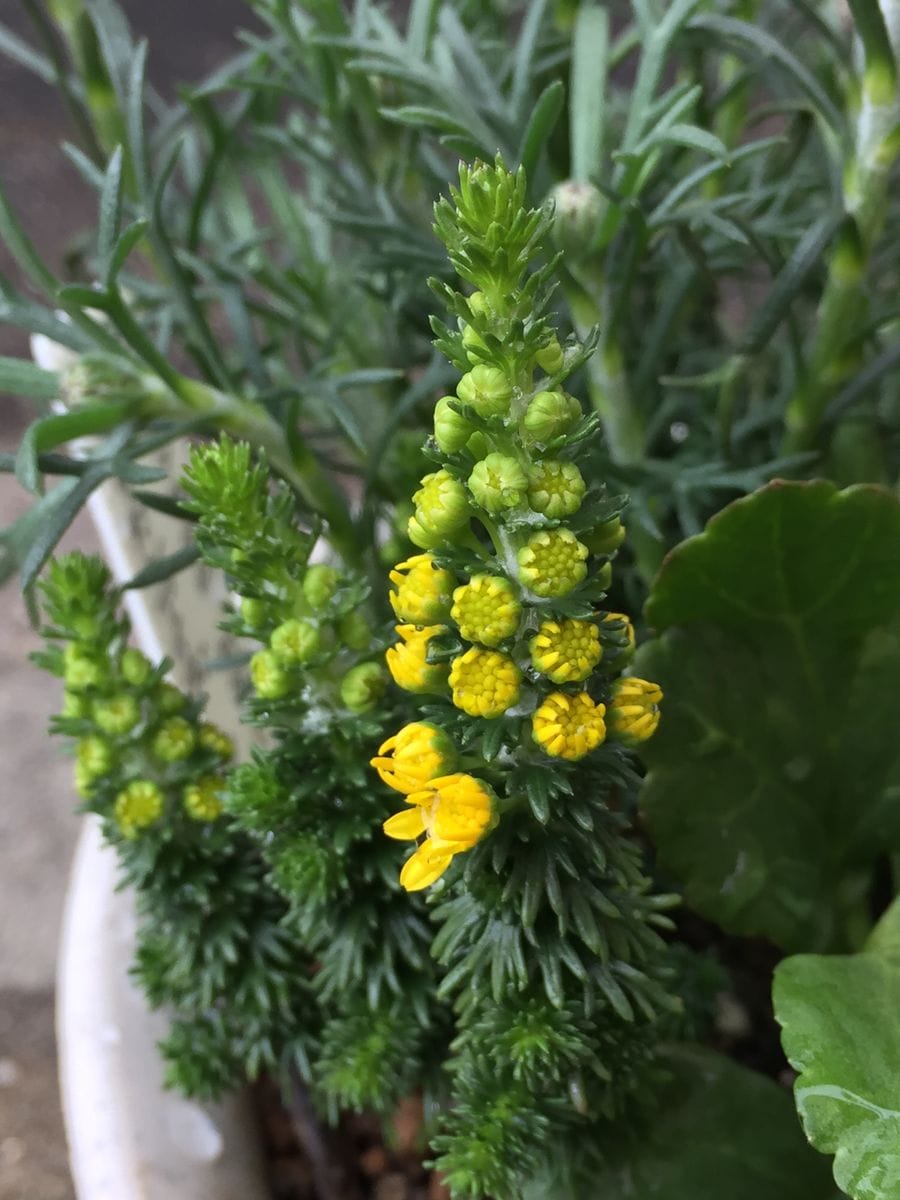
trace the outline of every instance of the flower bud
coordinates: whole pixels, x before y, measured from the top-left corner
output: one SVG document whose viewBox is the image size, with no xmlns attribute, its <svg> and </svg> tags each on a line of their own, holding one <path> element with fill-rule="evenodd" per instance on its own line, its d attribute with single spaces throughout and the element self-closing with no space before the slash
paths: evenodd
<svg viewBox="0 0 900 1200">
<path fill-rule="evenodd" d="M 134 839 L 139 831 L 156 823 L 162 814 L 164 803 L 163 793 L 157 784 L 149 780 L 135 780 L 127 785 L 117 796 L 114 807 L 114 816 L 124 837 Z"/>
<path fill-rule="evenodd" d="M 368 662 L 357 665 L 347 672 L 341 681 L 340 692 L 341 700 L 347 708 L 354 712 L 361 713 L 369 711 L 375 707 L 383 696 L 387 685 L 386 673 L 378 663 Z"/>
<path fill-rule="evenodd" d="M 141 687 L 146 683 L 152 672 L 152 666 L 148 658 L 140 651 L 134 648 L 127 648 L 122 655 L 120 668 L 125 681 L 133 687 Z"/>
<path fill-rule="evenodd" d="M 63 658 L 63 676 L 66 687 L 73 691 L 79 691 L 96 686 L 102 681 L 105 673 L 99 660 L 76 643 L 68 643 L 65 648 Z"/>
<path fill-rule="evenodd" d="M 494 451 L 476 464 L 468 479 L 468 485 L 474 499 L 488 513 L 495 514 L 522 503 L 528 486 L 528 479 L 523 468 L 515 458 Z"/>
<path fill-rule="evenodd" d="M 532 729 L 534 739 L 549 756 L 575 761 L 579 760 L 603 742 L 606 738 L 605 707 L 602 703 L 596 703 L 586 691 L 574 695 L 558 692 L 549 695 L 532 716 Z"/>
<path fill-rule="evenodd" d="M 293 618 L 283 623 L 274 630 L 270 639 L 270 648 L 281 664 L 292 666 L 307 663 L 312 660 L 321 648 L 321 637 L 318 627 L 310 620 Z"/>
<path fill-rule="evenodd" d="M 482 574 L 473 576 L 468 583 L 456 589 L 453 594 L 452 618 L 456 623 L 463 638 L 487 646 L 495 646 L 516 632 L 521 614 L 521 605 L 509 581 L 503 577 Z"/>
<path fill-rule="evenodd" d="M 80 695 L 76 692 L 66 691 L 64 695 L 61 716 L 68 719 L 83 719 L 89 716 L 90 710 L 90 702 L 87 697 Z"/>
<path fill-rule="evenodd" d="M 344 646 L 356 651 L 366 651 L 372 642 L 373 630 L 368 620 L 361 610 L 357 609 L 344 615 L 340 620 L 338 626 L 339 639 Z"/>
<path fill-rule="evenodd" d="M 618 669 L 630 662 L 634 655 L 636 644 L 634 626 L 626 614 L 607 612 L 600 617 L 602 635 L 604 647 L 605 660 Z"/>
<path fill-rule="evenodd" d="M 141 400 L 146 390 L 145 383 L 153 380 L 151 375 L 146 380 L 128 364 L 102 355 L 86 355 L 64 368 L 60 375 L 60 399 L 67 408 L 73 409 L 132 398 L 136 403 Z"/>
<path fill-rule="evenodd" d="M 565 356 L 563 348 L 558 339 L 554 336 L 549 342 L 535 353 L 535 364 L 548 375 L 554 375 L 563 368 L 565 361 Z"/>
<path fill-rule="evenodd" d="M 450 572 L 436 566 L 431 555 L 422 553 L 397 564 L 388 577 L 393 585 L 389 598 L 396 616 L 402 621 L 414 624 L 424 624 L 443 620 L 449 612 L 451 601 L 451 594 L 455 581 Z"/>
<path fill-rule="evenodd" d="M 562 684 L 586 680 L 599 662 L 603 653 L 598 626 L 591 622 L 576 619 L 544 620 L 529 645 L 533 667 L 555 683 Z"/>
<path fill-rule="evenodd" d="M 253 655 L 250 662 L 250 675 L 255 692 L 259 698 L 273 700 L 280 699 L 287 695 L 291 686 L 290 677 L 278 658 L 271 650 L 262 650 Z"/>
<path fill-rule="evenodd" d="M 265 623 L 267 615 L 267 606 L 263 600 L 251 597 L 245 597 L 241 599 L 239 609 L 241 617 L 247 626 L 253 629 L 257 629 Z"/>
<path fill-rule="evenodd" d="M 586 578 L 588 550 L 569 529 L 543 530 L 533 535 L 517 554 L 521 582 L 539 597 L 558 597 L 566 595 Z"/>
<path fill-rule="evenodd" d="M 305 599 L 314 610 L 324 608 L 333 597 L 339 586 L 341 577 L 338 569 L 333 566 L 319 563 L 311 565 L 307 570 L 302 583 L 302 588 Z"/>
<path fill-rule="evenodd" d="M 470 362 L 477 364 L 482 362 L 484 357 L 488 352 L 488 347 L 479 333 L 471 325 L 465 324 L 462 330 L 462 343 Z"/>
<path fill-rule="evenodd" d="M 414 693 L 444 692 L 449 668 L 445 663 L 429 663 L 427 659 L 430 641 L 434 637 L 446 631 L 442 624 L 418 628 L 410 623 L 396 626 L 396 631 L 401 640 L 385 652 L 385 660 L 392 677 L 399 687 Z"/>
<path fill-rule="evenodd" d="M 211 722 L 205 722 L 199 726 L 198 737 L 199 745 L 204 749 L 211 752 L 224 761 L 231 759 L 234 753 L 234 742 L 224 731 Z"/>
<path fill-rule="evenodd" d="M 166 681 L 159 684 L 154 694 L 154 699 L 159 710 L 164 714 L 170 715 L 178 712 L 184 707 L 186 699 L 182 692 L 174 685 Z"/>
<path fill-rule="evenodd" d="M 102 731 L 112 736 L 121 736 L 131 731 L 137 724 L 140 719 L 140 708 L 134 697 L 126 692 L 103 700 L 96 700 L 92 707 L 92 717 Z"/>
<path fill-rule="evenodd" d="M 659 706 L 663 695 L 660 687 L 655 683 L 634 677 L 624 677 L 613 683 L 607 718 L 611 734 L 627 745 L 635 746 L 650 738 L 658 726 L 660 717 Z"/>
<path fill-rule="evenodd" d="M 471 716 L 492 719 L 500 717 L 518 702 L 521 682 L 521 672 L 512 658 L 500 652 L 473 646 L 452 661 L 449 679 L 453 704 Z"/>
<path fill-rule="evenodd" d="M 547 460 L 533 465 L 529 477 L 528 500 L 534 510 L 554 519 L 572 515 L 580 508 L 586 489 L 585 483 L 580 471 L 574 463 L 556 460 Z"/>
<path fill-rule="evenodd" d="M 456 453 L 464 447 L 473 433 L 472 426 L 463 415 L 453 408 L 454 398 L 444 396 L 436 404 L 434 418 L 434 435 L 438 446 L 443 453 L 448 454 Z"/>
<path fill-rule="evenodd" d="M 497 367 L 481 364 L 476 366 L 461 379 L 457 387 L 457 394 L 460 400 L 469 405 L 482 417 L 501 416 L 508 412 L 512 394 L 512 387 L 504 372 Z"/>
<path fill-rule="evenodd" d="M 597 526 L 594 530 L 581 534 L 581 538 L 592 553 L 599 555 L 611 555 L 620 547 L 626 537 L 626 532 L 620 518 L 616 517 Z"/>
<path fill-rule="evenodd" d="M 576 260 L 582 260 L 590 255 L 596 246 L 601 221 L 605 207 L 604 198 L 597 188 L 590 184 L 566 180 L 555 188 L 553 194 L 555 204 L 553 228 L 553 235 L 557 246 L 566 256 Z"/>
<path fill-rule="evenodd" d="M 441 470 L 423 477 L 421 486 L 414 495 L 416 510 L 413 519 L 426 535 L 445 535 L 458 530 L 469 520 L 470 514 L 469 504 L 464 485 L 446 470 Z"/>
<path fill-rule="evenodd" d="M 546 443 L 570 430 L 582 417 L 581 406 L 575 398 L 561 391 L 541 391 L 536 394 L 528 405 L 523 421 L 524 432 L 529 439 L 535 442 Z"/>
<path fill-rule="evenodd" d="M 174 716 L 163 722 L 153 739 L 152 748 L 155 755 L 164 762 L 172 763 L 181 761 L 189 756 L 195 747 L 197 738 L 194 726 L 182 717 Z"/>
<path fill-rule="evenodd" d="M 443 535 L 434 532 L 420 521 L 419 516 L 415 513 L 409 520 L 407 527 L 408 538 L 414 545 L 424 550 L 438 549 L 444 545 L 446 540 Z"/>
<path fill-rule="evenodd" d="M 76 756 L 77 765 L 84 780 L 91 783 L 108 774 L 113 764 L 113 750 L 107 741 L 97 736 L 90 736 L 80 740 L 77 745 Z"/>
<path fill-rule="evenodd" d="M 183 800 L 185 811 L 194 821 L 211 822 L 217 819 L 223 811 L 222 796 L 225 781 L 222 777 L 214 775 L 204 775 L 183 790 Z"/>
<path fill-rule="evenodd" d="M 479 460 L 483 459 L 491 452 L 492 442 L 484 432 L 480 431 L 475 431 L 468 440 L 466 444 L 467 451 L 471 454 L 474 459 Z"/>
</svg>

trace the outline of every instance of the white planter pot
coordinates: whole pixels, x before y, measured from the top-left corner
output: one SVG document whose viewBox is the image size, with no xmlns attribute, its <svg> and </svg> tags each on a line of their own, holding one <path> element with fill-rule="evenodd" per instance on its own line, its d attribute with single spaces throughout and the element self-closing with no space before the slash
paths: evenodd
<svg viewBox="0 0 900 1200">
<path fill-rule="evenodd" d="M 264 1200 L 268 1196 L 254 1120 L 246 1096 L 234 1096 L 221 1105 L 199 1105 L 163 1087 L 163 1066 L 155 1046 L 167 1026 L 165 1013 L 152 1013 L 127 972 L 133 955 L 135 920 L 131 895 L 116 891 L 117 866 L 114 852 L 102 844 L 97 820 L 88 819 L 75 856 L 65 914 L 58 974 L 57 1028 L 62 1099 L 74 1183 L 79 1200 Z M 217 597 L 213 575 L 194 569 L 171 582 L 126 595 L 136 642 L 154 662 L 170 652 L 178 665 L 172 676 L 181 687 L 208 692 L 210 716 L 241 740 L 236 705 L 225 676 L 204 674 L 201 665 L 224 649 L 215 628 Z M 94 497 L 91 510 L 109 562 L 119 582 L 125 581 L 152 557 L 176 551 L 186 538 L 186 526 L 132 504 L 123 490 L 111 482 Z"/>
</svg>

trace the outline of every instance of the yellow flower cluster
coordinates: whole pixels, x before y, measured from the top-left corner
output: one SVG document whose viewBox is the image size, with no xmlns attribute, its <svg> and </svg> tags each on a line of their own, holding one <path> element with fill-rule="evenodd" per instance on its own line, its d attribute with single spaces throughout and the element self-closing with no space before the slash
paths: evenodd
<svg viewBox="0 0 900 1200">
<path fill-rule="evenodd" d="M 450 615 L 457 625 L 463 638 L 492 648 L 517 632 L 521 613 L 521 605 L 516 596 L 512 586 L 505 578 L 486 574 L 472 575 L 469 583 L 457 588 L 453 594 L 453 603 Z"/>
<path fill-rule="evenodd" d="M 510 657 L 497 651 L 473 646 L 452 661 L 449 679 L 454 704 L 471 716 L 492 719 L 499 717 L 518 702 L 522 676 L 519 668 Z"/>
<path fill-rule="evenodd" d="M 635 677 L 624 677 L 614 683 L 609 708 L 608 718 L 611 731 L 624 743 L 635 745 L 647 740 L 656 730 L 660 718 L 659 705 L 662 699 L 662 691 L 658 684 Z"/>
<path fill-rule="evenodd" d="M 579 760 L 602 743 L 606 739 L 605 706 L 601 703 L 596 703 L 586 691 L 572 695 L 561 692 L 549 694 L 533 715 L 532 724 L 534 739 L 549 755 L 573 761 Z"/>
<path fill-rule="evenodd" d="M 395 682 L 403 689 L 415 693 L 426 693 L 441 689 L 447 681 L 447 664 L 432 664 L 427 661 L 430 639 L 446 631 L 444 626 L 436 625 L 420 627 L 410 624 L 396 626 L 396 631 L 401 640 L 385 652 L 386 663 Z"/>
<path fill-rule="evenodd" d="M 590 675 L 600 660 L 603 652 L 597 625 L 588 621 L 573 619 L 543 621 L 530 643 L 531 659 L 535 668 L 558 684 L 582 681 Z"/>
<path fill-rule="evenodd" d="M 389 577 L 393 586 L 389 598 L 395 614 L 400 621 L 415 624 L 425 624 L 446 618 L 455 581 L 451 573 L 436 566 L 432 555 L 424 553 L 413 556 L 398 564 L 390 573 Z"/>
<path fill-rule="evenodd" d="M 135 838 L 140 830 L 153 825 L 162 815 L 164 804 L 163 793 L 157 784 L 149 780 L 136 780 L 128 784 L 117 796 L 114 805 L 114 817 L 124 837 L 131 839 Z"/>
<path fill-rule="evenodd" d="M 435 725 L 423 722 L 415 722 L 407 725 L 380 746 L 378 754 L 370 761 L 382 780 L 390 787 L 405 794 L 417 792 L 431 780 L 451 772 L 456 764 L 456 752 L 449 738 Z"/>
</svg>

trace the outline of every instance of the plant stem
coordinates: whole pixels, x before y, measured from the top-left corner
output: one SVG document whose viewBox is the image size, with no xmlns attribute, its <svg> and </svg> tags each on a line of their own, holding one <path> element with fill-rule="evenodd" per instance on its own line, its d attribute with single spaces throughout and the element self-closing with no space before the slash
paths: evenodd
<svg viewBox="0 0 900 1200">
<path fill-rule="evenodd" d="M 788 407 L 782 452 L 788 454 L 813 448 L 818 440 L 825 411 L 837 388 L 856 368 L 858 347 L 854 344 L 860 316 L 865 310 L 865 282 L 874 247 L 882 228 L 892 169 L 900 152 L 900 99 L 896 63 L 875 57 L 867 46 L 867 59 L 863 77 L 861 103 L 856 122 L 853 150 L 845 170 L 844 205 L 846 216 L 833 250 L 819 312 L 818 323 L 806 367 Z M 900 0 L 879 0 L 895 61 L 900 55 Z"/>
<path fill-rule="evenodd" d="M 307 1090 L 301 1080 L 292 1071 L 290 1083 L 290 1095 L 285 1098 L 292 1125 L 310 1168 L 318 1200 L 348 1200 L 348 1193 L 344 1170 L 329 1146 L 327 1136 L 320 1127 Z"/>
</svg>

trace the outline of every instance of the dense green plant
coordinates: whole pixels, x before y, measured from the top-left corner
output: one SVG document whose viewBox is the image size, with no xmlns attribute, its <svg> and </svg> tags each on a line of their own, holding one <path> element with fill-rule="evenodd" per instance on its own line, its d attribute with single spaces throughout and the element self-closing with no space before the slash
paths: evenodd
<svg viewBox="0 0 900 1200">
<path fill-rule="evenodd" d="M 0 48 L 60 90 L 74 124 L 68 154 L 99 199 L 96 228 L 79 241 L 68 282 L 57 279 L 0 193 L 0 231 L 21 277 L 0 280 L 0 317 L 35 334 L 42 364 L 0 359 L 0 385 L 38 405 L 18 453 L 1 460 L 36 500 L 4 535 L 3 575 L 18 573 L 30 598 L 42 572 L 47 667 L 66 681 L 59 732 L 76 739 L 76 784 L 118 851 L 143 913 L 135 971 L 151 1000 L 175 1012 L 164 1051 L 174 1085 L 211 1095 L 265 1069 L 308 1091 L 324 1118 L 424 1095 L 422 1141 L 457 1198 L 584 1197 L 833 1197 L 827 1165 L 800 1137 L 760 993 L 769 981 L 734 968 L 762 937 L 777 968 L 774 1002 L 805 1133 L 854 1200 L 897 1198 L 894 886 L 900 842 L 896 729 L 900 545 L 897 296 L 900 10 L 894 0 L 815 5 L 774 0 L 621 0 L 611 3 L 415 0 L 398 16 L 371 2 L 247 0 L 256 24 L 233 59 L 168 103 L 144 79 L 145 56 L 113 0 L 25 0 L 35 45 L 0 27 Z M 106 569 L 79 556 L 47 561 L 86 497 L 110 478 L 163 516 L 192 523 L 194 546 L 148 565 L 130 586 L 162 580 L 199 558 L 222 573 L 233 597 L 221 626 L 247 644 L 245 721 L 262 732 L 251 760 L 229 766 L 227 740 L 133 648 Z M 731 1062 L 712 994 L 725 986 L 748 1011 L 750 1031 Z M 176 495 L 147 486 L 164 478 L 153 452 L 199 434 Z M 633 615 L 643 603 L 651 638 L 634 654 Z"/>
</svg>

